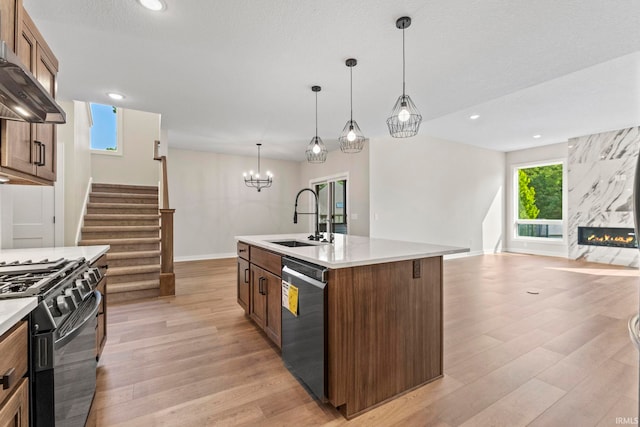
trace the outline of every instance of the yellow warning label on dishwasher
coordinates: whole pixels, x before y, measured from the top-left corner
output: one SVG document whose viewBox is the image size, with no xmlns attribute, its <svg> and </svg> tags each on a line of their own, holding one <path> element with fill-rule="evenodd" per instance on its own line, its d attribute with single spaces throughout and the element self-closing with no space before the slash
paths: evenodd
<svg viewBox="0 0 640 427">
<path fill-rule="evenodd" d="M 297 316 L 298 314 L 298 288 L 283 280 L 282 281 L 282 306 L 288 310 L 294 315 Z"/>
</svg>

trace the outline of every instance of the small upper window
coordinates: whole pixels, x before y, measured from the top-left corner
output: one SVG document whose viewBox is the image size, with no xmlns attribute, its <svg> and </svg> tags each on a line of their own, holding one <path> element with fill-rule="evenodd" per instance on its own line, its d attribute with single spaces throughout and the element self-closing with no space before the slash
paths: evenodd
<svg viewBox="0 0 640 427">
<path fill-rule="evenodd" d="M 90 145 L 93 152 L 108 154 L 113 154 L 122 155 L 122 118 L 121 109 L 114 106 L 90 103 L 93 124 L 91 128 Z"/>
</svg>

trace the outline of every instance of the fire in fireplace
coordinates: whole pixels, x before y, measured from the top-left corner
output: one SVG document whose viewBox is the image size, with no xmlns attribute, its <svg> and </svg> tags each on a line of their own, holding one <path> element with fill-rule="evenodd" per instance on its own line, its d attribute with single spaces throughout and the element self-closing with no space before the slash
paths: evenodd
<svg viewBox="0 0 640 427">
<path fill-rule="evenodd" d="M 630 228 L 602 227 L 578 227 L 578 244 L 583 245 L 588 245 L 612 247 L 627 248 L 639 248 L 635 234 L 634 229 Z"/>
</svg>

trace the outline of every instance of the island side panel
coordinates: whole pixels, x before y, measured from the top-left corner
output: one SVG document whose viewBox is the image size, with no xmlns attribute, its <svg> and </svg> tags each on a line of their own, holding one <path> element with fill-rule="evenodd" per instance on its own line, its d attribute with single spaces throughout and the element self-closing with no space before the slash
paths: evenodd
<svg viewBox="0 0 640 427">
<path fill-rule="evenodd" d="M 346 326 L 348 330 L 354 331 L 353 340 L 349 340 L 347 354 L 350 359 L 346 376 L 350 382 L 343 411 L 347 417 L 356 415 L 404 392 L 442 376 L 442 256 L 420 259 L 420 278 L 414 278 L 413 260 L 359 267 L 353 268 L 353 297 L 347 309 L 353 318 Z"/>
<path fill-rule="evenodd" d="M 355 304 L 353 289 L 353 268 L 348 268 L 329 270 L 327 290 L 327 361 L 328 376 L 327 399 L 336 407 L 344 405 L 347 401 L 347 393 L 352 380 L 353 350 L 352 345 L 354 337 L 353 314 L 351 309 Z"/>
</svg>

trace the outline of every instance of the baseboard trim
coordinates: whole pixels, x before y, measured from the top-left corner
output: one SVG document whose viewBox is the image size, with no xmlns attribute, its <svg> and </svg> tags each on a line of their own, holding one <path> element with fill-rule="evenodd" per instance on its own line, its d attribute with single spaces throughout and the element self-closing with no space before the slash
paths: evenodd
<svg viewBox="0 0 640 427">
<path fill-rule="evenodd" d="M 489 254 L 493 254 L 495 252 L 489 251 L 473 251 L 469 252 L 459 253 L 454 254 L 444 255 L 443 259 L 447 260 L 452 259 L 464 258 Z"/>
<path fill-rule="evenodd" d="M 217 259 L 234 258 L 238 255 L 234 252 L 232 253 L 228 253 L 206 254 L 200 255 L 182 256 L 178 256 L 174 257 L 174 262 L 193 261 L 208 260 L 213 259 Z"/>
<path fill-rule="evenodd" d="M 546 256 L 556 257 L 563 258 L 568 258 L 568 254 L 563 254 L 556 252 L 525 249 L 515 248 L 509 248 L 502 250 L 505 252 L 533 255 Z"/>
</svg>

